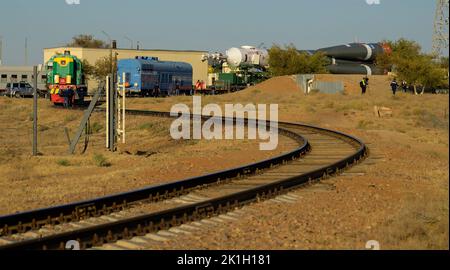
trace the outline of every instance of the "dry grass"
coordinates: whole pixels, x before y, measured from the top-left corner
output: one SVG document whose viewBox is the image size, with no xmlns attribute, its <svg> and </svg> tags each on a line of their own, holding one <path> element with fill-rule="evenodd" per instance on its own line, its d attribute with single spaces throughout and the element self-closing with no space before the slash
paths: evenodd
<svg viewBox="0 0 450 270">
<path fill-rule="evenodd" d="M 304 227 L 300 226 L 296 229 L 289 228 L 286 234 L 279 234 L 287 239 L 295 238 L 303 244 L 300 248 L 345 248 L 356 249 L 363 248 L 367 240 L 378 239 L 384 249 L 448 249 L 448 187 L 449 107 L 448 96 L 438 95 L 427 95 L 419 96 L 400 93 L 394 98 L 390 91 L 388 78 L 384 76 L 373 76 L 368 94 L 361 97 L 358 83 L 361 76 L 341 76 L 323 75 L 328 80 L 343 80 L 347 89 L 344 95 L 329 95 L 318 93 L 313 95 L 305 96 L 298 87 L 295 87 L 289 77 L 271 80 L 245 91 L 229 95 L 215 97 L 205 96 L 202 103 L 217 103 L 221 105 L 228 103 L 245 103 L 279 104 L 280 120 L 305 122 L 346 132 L 359 137 L 370 144 L 372 154 L 384 156 L 385 161 L 380 161 L 372 167 L 367 168 L 366 176 L 328 180 L 338 185 L 339 193 L 314 194 L 310 196 L 302 193 L 303 199 L 296 209 L 291 211 L 292 216 L 301 216 L 306 218 Z M 165 102 L 153 103 L 151 109 L 168 111 L 173 104 L 181 102 L 191 105 L 191 97 L 175 97 Z M 248 229 L 243 225 L 237 228 L 250 237 L 261 238 L 251 233 L 254 231 L 278 231 L 278 226 L 271 227 L 266 224 L 277 224 L 274 220 Z M 216 248 L 230 248 L 244 246 L 251 249 L 260 248 L 255 239 L 255 246 L 242 241 L 237 236 L 230 245 L 220 245 Z M 374 115 L 373 106 L 392 108 L 393 116 L 388 118 L 379 118 Z M 142 99 L 129 102 L 134 108 L 143 108 L 147 106 Z M 212 232 L 204 237 L 211 239 L 223 239 L 222 235 Z M 296 224 L 297 218 L 287 219 L 285 214 L 281 223 Z M 314 235 L 303 233 L 313 227 L 317 228 Z M 283 248 L 299 248 L 298 245 L 290 245 L 283 242 Z M 197 244 L 194 248 L 207 248 L 209 244 Z M 273 248 L 280 248 L 275 244 L 269 244 Z M 273 217 L 273 213 L 268 213 L 266 217 Z M 302 207 L 305 203 L 309 207 Z"/>
<path fill-rule="evenodd" d="M 367 173 L 363 176 L 339 177 L 327 180 L 336 189 L 322 193 L 310 192 L 300 193 L 302 198 L 294 207 L 261 205 L 268 212 L 261 217 L 233 225 L 233 231 L 240 231 L 231 243 L 224 235 L 229 235 L 230 227 L 205 233 L 201 241 L 191 239 L 192 248 L 240 248 L 259 249 L 262 245 L 267 248 L 307 249 L 311 248 L 328 249 L 363 249 L 368 240 L 375 239 L 379 241 L 383 249 L 448 249 L 449 116 L 448 96 L 430 95 L 417 96 L 402 93 L 392 98 L 387 77 L 373 76 L 368 94 L 362 97 L 359 92 L 359 76 L 341 76 L 323 75 L 326 80 L 343 80 L 347 89 L 344 95 L 317 94 L 305 96 L 289 76 L 275 79 L 242 92 L 220 96 L 204 96 L 202 104 L 252 103 L 279 104 L 280 120 L 304 122 L 349 133 L 370 143 L 371 155 L 383 157 L 373 165 L 360 167 Z M 62 132 L 67 125 L 73 132 L 78 121 L 71 119 L 68 112 L 43 109 L 41 119 L 42 125 L 49 128 L 41 133 L 42 138 L 40 150 L 45 155 L 37 159 L 30 158 L 30 107 L 23 101 L 0 99 L 0 124 L 4 130 L 24 126 L 12 134 L 10 130 L 0 135 L 2 146 L 0 150 L 0 171 L 7 179 L 0 179 L 0 208 L 3 213 L 108 194 L 162 181 L 168 181 L 185 176 L 196 175 L 219 168 L 263 158 L 255 142 L 211 141 L 194 141 L 176 142 L 168 138 L 165 120 L 134 117 L 129 119 L 128 126 L 130 133 L 129 144 L 120 147 L 118 155 L 103 151 L 104 139 L 101 134 L 93 135 L 92 144 L 86 155 L 65 156 L 67 142 Z M 176 103 L 192 104 L 192 97 L 174 97 L 165 99 L 129 99 L 129 108 L 168 111 Z M 377 118 L 372 110 L 374 106 L 392 108 L 393 116 L 389 118 Z M 112 165 L 106 168 L 96 166 L 93 160 L 94 153 L 102 154 Z M 68 159 L 70 166 L 56 165 L 59 159 Z M 186 240 L 179 243 L 181 248 L 186 248 Z M 92 121 L 102 123 L 102 115 Z M 182 172 L 173 168 L 183 168 Z"/>
<path fill-rule="evenodd" d="M 381 227 L 383 230 L 378 233 L 383 237 L 379 239 L 383 245 L 383 249 L 423 250 L 427 249 L 436 250 L 448 249 L 449 237 L 448 233 L 449 221 L 448 196 L 445 200 L 445 195 L 437 197 L 425 195 L 425 197 L 417 198 L 412 197 L 407 200 L 402 208 L 395 216 L 388 219 Z"/>
<path fill-rule="evenodd" d="M 169 137 L 169 127 L 173 120 L 152 117 L 134 116 L 127 116 L 127 144 L 118 144 L 118 153 L 111 153 L 105 150 L 104 113 L 95 113 L 91 119 L 91 134 L 89 140 L 89 146 L 85 154 L 81 154 L 84 146 L 84 137 L 80 141 L 75 155 L 68 155 L 68 142 L 64 131 L 67 127 L 72 138 L 83 116 L 83 111 L 56 109 L 45 100 L 39 100 L 39 128 L 38 149 L 41 155 L 35 158 L 31 157 L 31 149 L 32 138 L 31 99 L 12 99 L 0 97 L 0 179 L 0 214 L 5 214 L 92 198 L 140 188 L 151 185 L 192 177 L 262 160 L 288 150 L 281 142 L 278 150 L 271 152 L 260 152 L 258 141 L 175 141 Z M 158 104 L 166 101 L 163 99 L 146 99 L 147 102 Z M 244 150 L 250 155 L 240 155 Z"/>
</svg>

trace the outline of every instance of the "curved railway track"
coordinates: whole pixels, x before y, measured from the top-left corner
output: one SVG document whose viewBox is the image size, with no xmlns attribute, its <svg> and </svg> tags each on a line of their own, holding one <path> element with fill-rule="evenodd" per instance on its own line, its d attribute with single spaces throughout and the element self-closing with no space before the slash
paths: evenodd
<svg viewBox="0 0 450 270">
<path fill-rule="evenodd" d="M 71 240 L 79 241 L 82 250 L 108 243 L 112 243 L 137 236 L 143 236 L 193 221 L 223 214 L 245 205 L 275 197 L 303 184 L 339 173 L 348 167 L 356 164 L 368 154 L 367 149 L 364 143 L 358 139 L 345 134 L 304 124 L 279 122 L 279 134 L 288 137 L 297 143 L 295 149 L 288 153 L 256 163 L 212 174 L 100 198 L 92 200 L 0 217 L 0 250 L 59 249 L 64 249 L 67 242 Z M 161 112 L 129 110 L 128 114 L 170 117 L 169 113 Z M 234 119 L 234 122 L 243 120 Z"/>
</svg>

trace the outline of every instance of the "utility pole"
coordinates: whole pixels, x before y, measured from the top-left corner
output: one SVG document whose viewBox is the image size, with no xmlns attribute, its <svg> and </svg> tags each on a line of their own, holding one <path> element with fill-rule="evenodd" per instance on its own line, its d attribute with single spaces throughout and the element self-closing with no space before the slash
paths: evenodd
<svg viewBox="0 0 450 270">
<path fill-rule="evenodd" d="M 114 73 L 113 62 L 113 43 L 112 39 L 110 35 L 104 31 L 101 32 L 107 37 L 109 41 L 110 51 L 110 74 L 113 74 Z"/>
<path fill-rule="evenodd" d="M 432 44 L 432 52 L 434 57 L 438 58 L 442 56 L 444 52 L 448 51 L 449 45 L 449 0 L 437 0 L 436 12 L 434 22 L 434 28 Z"/>
<path fill-rule="evenodd" d="M 24 56 L 25 66 L 29 65 L 28 64 L 28 40 L 29 39 L 25 38 L 25 54 Z"/>
<path fill-rule="evenodd" d="M 37 80 L 38 74 L 38 67 L 34 65 L 33 70 L 33 98 L 33 156 L 37 156 L 38 155 L 37 144 L 37 126 L 38 118 L 37 114 L 38 98 L 38 94 L 37 90 L 38 84 L 38 78 Z"/>
<path fill-rule="evenodd" d="M 3 55 L 2 57 L 3 51 L 3 38 L 4 37 L 0 36 L 0 67 L 3 63 L 2 64 L 3 59 Z"/>
<path fill-rule="evenodd" d="M 116 132 L 116 119 L 115 115 L 116 111 L 116 97 L 117 91 L 115 91 L 115 86 L 113 82 L 114 75 L 112 74 L 106 77 L 106 97 L 107 101 L 106 106 L 106 146 L 111 152 L 115 152 L 117 130 Z"/>
</svg>

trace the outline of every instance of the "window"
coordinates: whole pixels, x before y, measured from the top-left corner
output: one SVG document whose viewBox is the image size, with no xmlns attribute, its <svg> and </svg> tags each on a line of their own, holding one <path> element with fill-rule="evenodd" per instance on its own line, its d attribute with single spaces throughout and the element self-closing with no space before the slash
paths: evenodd
<svg viewBox="0 0 450 270">
<path fill-rule="evenodd" d="M 17 80 L 18 76 L 19 75 L 11 75 L 11 79 L 13 79 Z"/>
<path fill-rule="evenodd" d="M 2 74 L 0 80 L 0 82 L 5 83 L 7 80 L 7 75 L 6 74 Z"/>
<path fill-rule="evenodd" d="M 42 83 L 46 83 L 47 81 L 47 75 L 42 75 L 41 77 L 41 81 Z"/>
<path fill-rule="evenodd" d="M 20 84 L 16 83 L 11 84 L 13 85 L 12 88 L 17 88 L 20 86 L 18 85 Z"/>
<path fill-rule="evenodd" d="M 21 78 L 23 80 L 27 80 L 28 79 L 28 75 L 22 75 Z"/>
</svg>

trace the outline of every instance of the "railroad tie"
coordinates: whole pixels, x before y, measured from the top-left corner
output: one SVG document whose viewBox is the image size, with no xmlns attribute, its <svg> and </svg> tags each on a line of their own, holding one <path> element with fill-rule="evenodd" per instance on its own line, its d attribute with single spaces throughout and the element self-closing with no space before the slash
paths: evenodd
<svg viewBox="0 0 450 270">
<path fill-rule="evenodd" d="M 169 231 L 177 234 L 192 235 L 192 232 L 191 232 L 177 228 L 173 228 L 169 229 Z"/>
<path fill-rule="evenodd" d="M 169 239 L 165 237 L 152 233 L 148 234 L 144 236 L 141 237 L 146 238 L 154 241 L 161 242 L 165 242 L 169 241 Z"/>
<path fill-rule="evenodd" d="M 138 243 L 131 240 L 121 240 L 116 243 L 115 244 L 120 247 L 127 249 L 134 250 L 141 250 L 145 248 L 145 247 L 142 243 Z"/>
<path fill-rule="evenodd" d="M 234 217 L 224 214 L 220 215 L 219 214 L 219 218 L 226 220 L 233 221 L 237 221 L 238 219 Z"/>
<path fill-rule="evenodd" d="M 200 228 L 196 227 L 186 224 L 184 224 L 179 227 L 182 229 L 184 229 L 192 231 L 198 231 L 199 229 Z"/>
<path fill-rule="evenodd" d="M 174 237 L 178 236 L 174 233 L 168 231 L 164 231 L 164 230 L 162 231 L 158 231 L 158 233 L 157 234 L 161 236 L 168 237 Z"/>
</svg>

